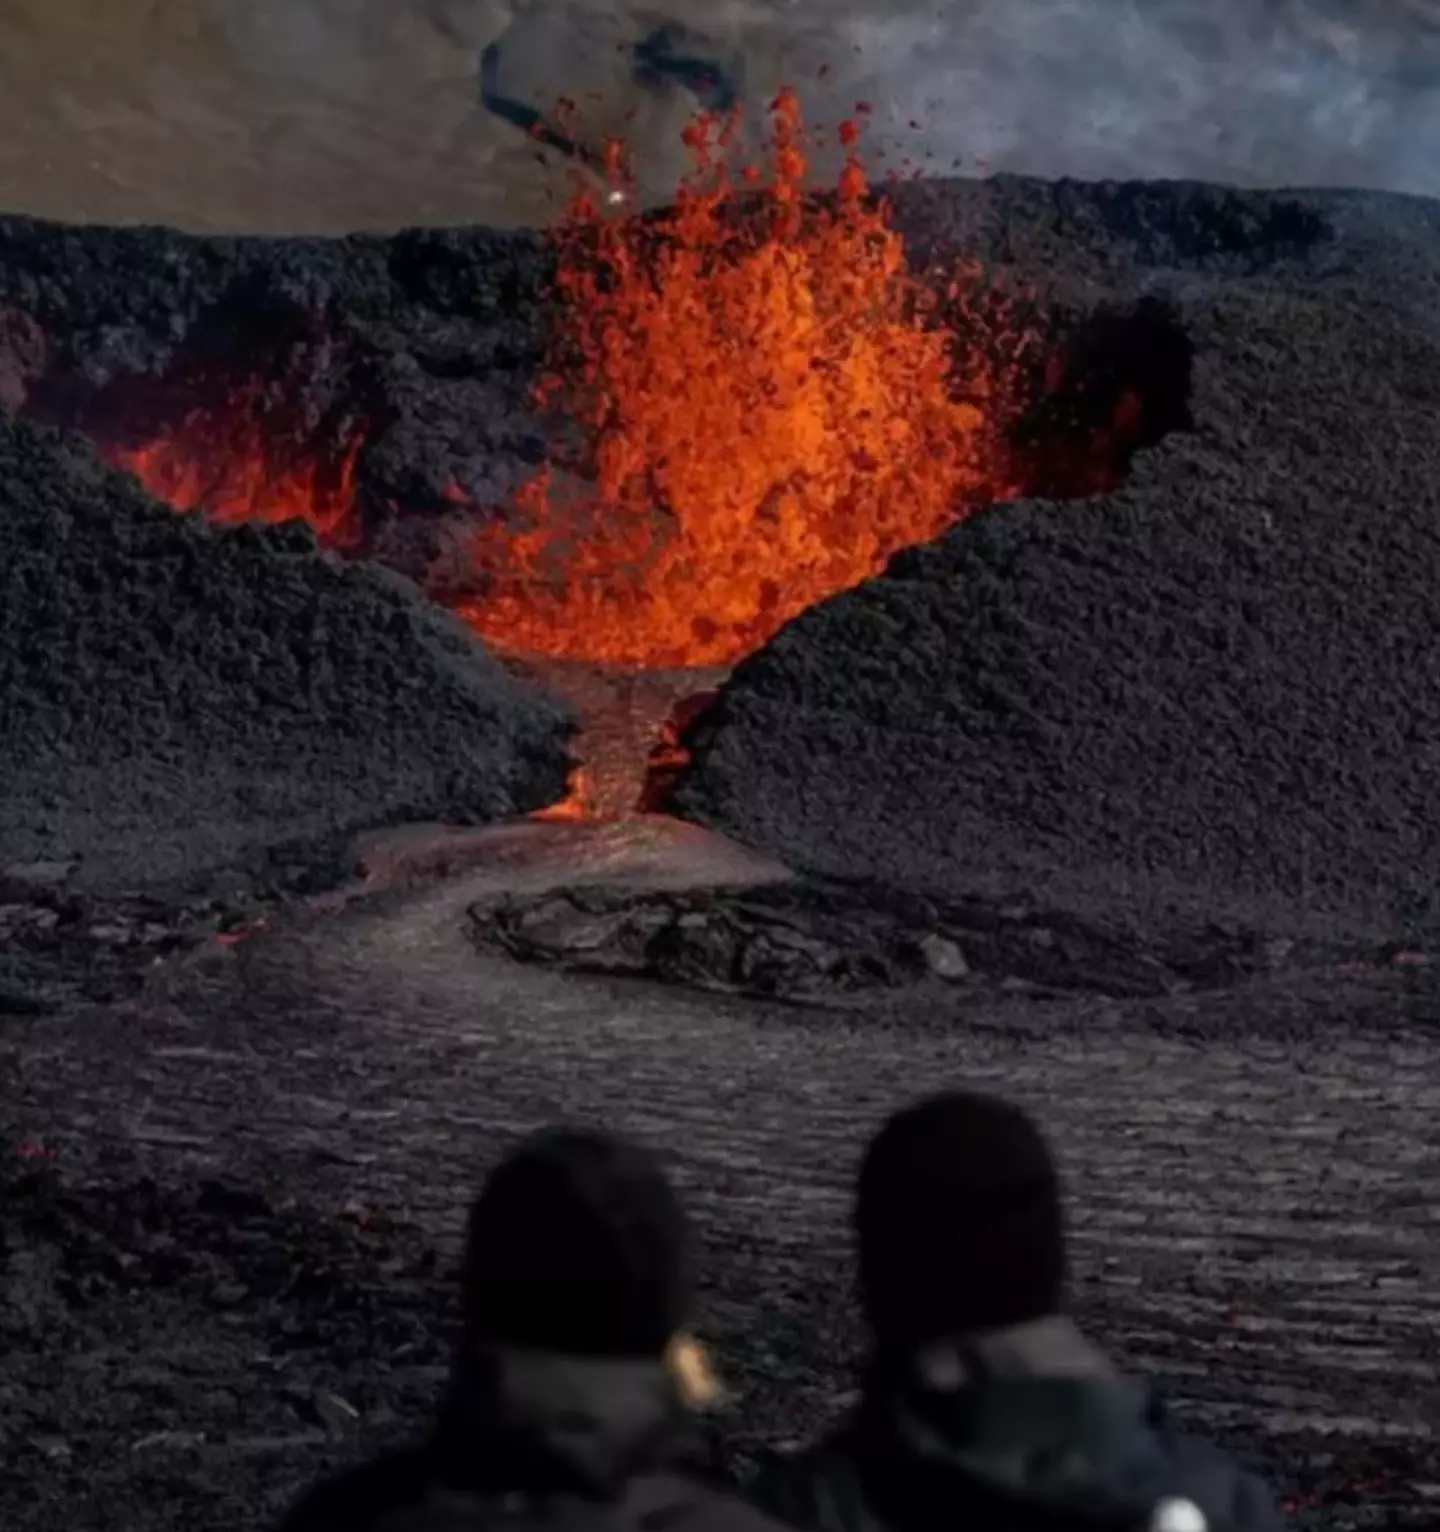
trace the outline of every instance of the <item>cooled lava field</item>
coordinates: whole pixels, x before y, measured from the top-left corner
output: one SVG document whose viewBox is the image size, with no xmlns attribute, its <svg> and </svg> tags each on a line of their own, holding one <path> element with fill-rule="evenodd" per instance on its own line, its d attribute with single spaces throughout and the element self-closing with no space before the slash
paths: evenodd
<svg viewBox="0 0 1440 1532">
<path fill-rule="evenodd" d="M 1440 1513 L 1440 815 L 1440 203 L 1375 193 L 1238 191 L 1205 184 L 938 180 L 801 197 L 783 110 L 771 181 L 690 191 L 671 212 L 641 218 L 579 204 L 546 235 L 465 228 L 331 239 L 241 238 L 0 219 L 0 1445 L 0 1524 L 10 1529 L 262 1527 L 309 1476 L 422 1425 L 449 1355 L 449 1269 L 465 1200 L 515 1135 L 553 1118 L 598 1119 L 662 1147 L 698 1211 L 707 1247 L 703 1324 L 733 1388 L 716 1443 L 738 1471 L 762 1442 L 797 1441 L 845 1405 L 860 1344 L 844 1262 L 847 1183 L 864 1136 L 894 1104 L 944 1081 L 994 1088 L 1032 1106 L 1057 1141 L 1072 1192 L 1081 1317 L 1189 1421 L 1272 1473 L 1299 1527 L 1432 1527 Z"/>
</svg>

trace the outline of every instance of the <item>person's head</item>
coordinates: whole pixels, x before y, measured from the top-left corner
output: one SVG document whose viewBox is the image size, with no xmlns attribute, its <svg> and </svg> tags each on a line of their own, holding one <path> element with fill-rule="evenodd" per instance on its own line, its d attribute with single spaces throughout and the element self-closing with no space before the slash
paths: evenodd
<svg viewBox="0 0 1440 1532">
<path fill-rule="evenodd" d="M 471 1344 L 608 1359 L 665 1361 L 691 1403 L 702 1389 L 689 1387 L 695 1363 L 685 1335 L 691 1300 L 691 1237 L 683 1207 L 659 1164 L 645 1149 L 608 1134 L 584 1129 L 548 1129 L 530 1136 L 495 1169 L 471 1208 L 462 1273 L 465 1330 Z"/>
<path fill-rule="evenodd" d="M 1064 1231 L 1058 1176 L 1047 1144 L 1032 1120 L 1019 1108 L 994 1098 L 955 1091 L 932 1096 L 893 1115 L 869 1145 L 860 1171 L 855 1209 L 862 1303 L 877 1346 L 884 1351 L 920 1346 L 936 1340 L 1017 1325 L 1057 1313 L 1063 1304 L 1066 1270 Z"/>
</svg>

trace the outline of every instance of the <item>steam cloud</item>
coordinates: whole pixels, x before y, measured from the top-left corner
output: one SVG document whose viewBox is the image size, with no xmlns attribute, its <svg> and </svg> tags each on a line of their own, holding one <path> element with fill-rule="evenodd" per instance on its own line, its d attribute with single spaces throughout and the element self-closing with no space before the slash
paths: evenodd
<svg viewBox="0 0 1440 1532">
<path fill-rule="evenodd" d="M 798 87 L 809 118 L 835 120 L 863 96 L 875 105 L 869 143 L 936 173 L 988 169 L 1086 177 L 1194 177 L 1254 185 L 1343 185 L 1440 195 L 1440 0 L 929 0 L 605 0 L 204 0 L 243 58 L 316 94 L 416 91 L 414 79 L 396 75 L 399 42 L 419 30 L 463 58 L 498 42 L 504 56 L 506 93 L 549 111 L 560 94 L 637 110 L 650 126 L 655 181 L 671 185 L 679 163 L 657 163 L 677 121 L 628 67 L 636 44 L 658 27 L 710 38 L 727 73 L 737 73 L 753 110 L 782 82 Z M 476 122 L 486 121 L 477 83 L 469 98 Z"/>
<path fill-rule="evenodd" d="M 616 55 L 654 26 L 674 25 L 713 38 L 717 59 L 742 79 L 752 111 L 782 82 L 798 86 L 809 117 L 836 120 L 863 97 L 874 105 L 869 144 L 935 173 L 992 169 L 1053 176 L 1199 178 L 1254 185 L 1341 185 L 1440 194 L 1440 0 L 965 0 L 864 10 L 836 0 L 676 1 L 645 9 L 543 0 L 525 7 L 500 41 L 532 53 L 530 77 L 555 79 L 554 66 L 565 65 L 567 93 L 611 97 L 615 93 Z M 617 47 L 583 46 L 596 79 L 573 79 L 575 47 L 540 44 L 540 34 L 593 34 L 597 28 L 617 38 Z"/>
<path fill-rule="evenodd" d="M 921 16 L 851 19 L 844 25 L 856 64 L 854 83 L 868 86 L 876 105 L 876 133 L 941 170 L 957 159 L 968 169 L 980 158 L 992 169 L 1049 175 L 1191 177 L 1268 185 L 1346 185 L 1440 194 L 1440 7 L 1426 0 L 1357 0 L 1331 17 L 1312 5 L 1264 0 L 973 0 Z"/>
</svg>

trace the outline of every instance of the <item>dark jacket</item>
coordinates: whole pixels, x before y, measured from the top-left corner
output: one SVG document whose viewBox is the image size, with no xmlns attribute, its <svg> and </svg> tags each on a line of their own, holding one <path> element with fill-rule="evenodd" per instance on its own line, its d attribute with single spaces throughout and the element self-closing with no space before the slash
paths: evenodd
<svg viewBox="0 0 1440 1532">
<path fill-rule="evenodd" d="M 779 1532 L 761 1513 L 725 1491 L 706 1474 L 673 1383 L 660 1363 L 592 1360 L 537 1353 L 496 1351 L 467 1362 L 430 1437 L 321 1482 L 300 1498 L 282 1523 L 282 1532 L 467 1532 L 501 1525 L 515 1532 L 543 1524 L 555 1532 L 648 1527 L 677 1532 Z"/>
<path fill-rule="evenodd" d="M 1144 1386 L 1118 1375 L 1067 1321 L 1056 1318 L 964 1344 L 941 1346 L 895 1367 L 875 1366 L 853 1418 L 814 1449 L 765 1463 L 751 1487 L 753 1501 L 779 1519 L 814 1532 L 923 1532 L 966 1528 L 968 1532 L 1143 1532 L 1157 1503 L 1171 1497 L 1188 1499 L 1204 1513 L 1211 1532 L 1266 1532 L 1281 1525 L 1278 1509 L 1265 1486 L 1218 1450 L 1168 1429 Z"/>
</svg>

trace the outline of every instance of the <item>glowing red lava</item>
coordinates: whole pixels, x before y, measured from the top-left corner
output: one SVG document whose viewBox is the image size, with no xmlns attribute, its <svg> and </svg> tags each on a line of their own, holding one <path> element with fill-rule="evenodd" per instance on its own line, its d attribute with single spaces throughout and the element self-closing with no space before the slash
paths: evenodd
<svg viewBox="0 0 1440 1532">
<path fill-rule="evenodd" d="M 253 523 L 273 525 L 296 520 L 306 521 L 325 545 L 341 549 L 357 547 L 361 536 L 355 491 L 355 468 L 363 442 L 353 438 L 333 461 L 306 451 L 287 459 L 277 452 L 262 412 L 242 389 L 227 403 L 223 413 L 198 409 L 175 423 L 163 435 L 138 448 L 112 447 L 105 454 L 114 465 L 132 472 L 149 493 L 180 511 L 203 510 L 210 520 L 223 526 Z"/>
<path fill-rule="evenodd" d="M 537 821 L 549 823 L 574 823 L 594 817 L 594 788 L 590 773 L 584 765 L 577 765 L 570 772 L 565 795 L 555 803 L 534 812 L 530 817 Z"/>
<path fill-rule="evenodd" d="M 460 609 L 477 632 L 502 650 L 636 667 L 724 666 L 755 648 L 803 608 L 876 572 L 896 549 L 933 538 L 968 508 L 997 497 L 994 450 L 1002 382 L 978 363 L 957 377 L 953 330 L 938 322 L 936 291 L 911 274 L 885 200 L 873 197 L 854 149 L 858 128 L 841 125 L 848 156 L 835 197 L 824 204 L 801 193 L 807 170 L 798 102 L 788 90 L 774 101 L 768 169 L 729 175 L 727 127 L 701 118 L 686 133 L 696 166 L 670 210 L 652 219 L 615 213 L 586 192 L 578 195 L 554 236 L 558 257 L 556 342 L 538 401 L 580 427 L 583 440 L 578 476 L 558 461 L 521 490 L 519 523 L 492 524 L 475 540 L 474 557 L 485 591 Z"/>
</svg>

